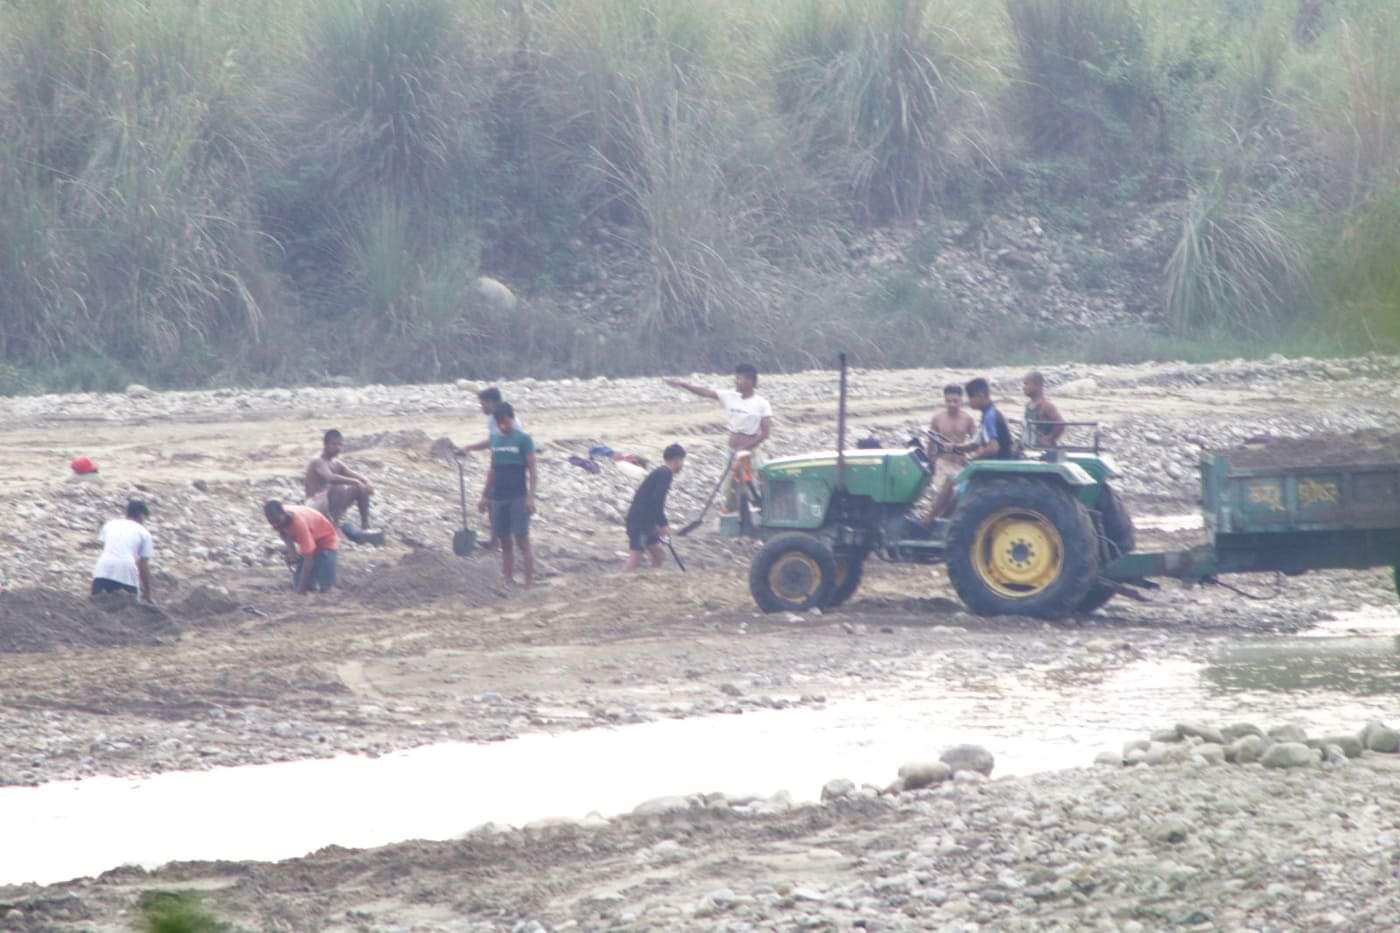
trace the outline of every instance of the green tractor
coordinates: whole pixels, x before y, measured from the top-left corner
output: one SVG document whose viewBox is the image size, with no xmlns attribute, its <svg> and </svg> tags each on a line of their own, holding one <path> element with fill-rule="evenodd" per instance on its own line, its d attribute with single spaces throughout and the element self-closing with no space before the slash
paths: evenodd
<svg viewBox="0 0 1400 933">
<path fill-rule="evenodd" d="M 763 611 L 800 611 L 838 607 L 858 590 L 866 560 L 946 565 L 948 576 L 963 603 L 977 614 L 1054 618 L 1095 611 L 1123 588 L 1101 575 L 1101 569 L 1135 548 L 1134 524 L 1109 481 L 1116 475 L 1111 461 L 1094 447 L 1030 451 L 1026 459 L 973 462 L 956 476 L 957 498 L 953 513 L 926 530 L 906 517 L 930 484 L 933 470 L 917 438 L 908 449 L 844 450 L 846 369 L 842 355 L 837 450 L 778 459 L 766 463 L 757 474 L 758 507 L 721 522 L 721 533 L 756 536 L 765 541 L 750 568 L 750 590 Z"/>
</svg>

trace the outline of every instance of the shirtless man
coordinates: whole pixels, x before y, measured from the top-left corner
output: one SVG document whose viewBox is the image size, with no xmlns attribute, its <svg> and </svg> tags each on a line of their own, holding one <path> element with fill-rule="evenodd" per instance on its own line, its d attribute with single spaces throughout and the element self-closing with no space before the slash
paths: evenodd
<svg viewBox="0 0 1400 933">
<path fill-rule="evenodd" d="M 755 366 L 742 364 L 735 368 L 735 390 L 718 390 L 673 379 L 663 380 L 666 384 L 702 397 L 719 401 L 726 409 L 729 447 L 735 456 L 735 467 L 742 456 L 747 462 L 746 474 L 756 475 L 763 461 L 761 446 L 768 439 L 771 428 L 772 409 L 767 399 L 756 393 L 758 375 Z M 723 482 L 721 515 L 738 513 L 738 498 L 735 481 L 735 470 L 731 469 Z"/>
<path fill-rule="evenodd" d="M 347 523 L 340 527 L 347 537 L 357 543 L 383 543 L 383 533 L 369 531 L 369 508 L 373 489 L 367 479 L 352 471 L 337 459 L 343 450 L 344 442 L 340 431 L 331 428 L 323 437 L 323 449 L 320 455 L 309 462 L 304 477 L 306 505 L 323 512 L 336 526 L 352 504 L 358 506 L 362 530 L 356 530 Z"/>
<path fill-rule="evenodd" d="M 951 453 L 966 457 L 965 461 L 1014 459 L 1014 452 L 1004 416 L 995 408 L 987 379 L 977 378 L 968 382 L 965 388 L 968 404 L 982 416 L 973 438 L 953 445 Z M 944 516 L 951 510 L 956 496 L 955 473 L 946 478 L 936 497 L 932 510 L 921 524 L 930 528 L 935 520 Z"/>
<path fill-rule="evenodd" d="M 1038 448 L 1054 448 L 1067 428 L 1056 406 L 1045 394 L 1045 382 L 1042 372 L 1032 370 L 1023 377 L 1023 392 L 1029 401 L 1025 407 L 1023 426 L 1023 441 L 1026 446 Z"/>
<path fill-rule="evenodd" d="M 933 416 L 930 431 L 941 436 L 943 440 L 929 439 L 927 453 L 929 461 L 933 467 L 935 479 L 942 474 L 953 476 L 966 465 L 966 456 L 953 452 L 953 447 L 968 442 L 977 430 L 977 423 L 962 407 L 964 399 L 964 391 L 961 385 L 954 383 L 944 386 L 943 393 L 945 408 Z"/>
</svg>

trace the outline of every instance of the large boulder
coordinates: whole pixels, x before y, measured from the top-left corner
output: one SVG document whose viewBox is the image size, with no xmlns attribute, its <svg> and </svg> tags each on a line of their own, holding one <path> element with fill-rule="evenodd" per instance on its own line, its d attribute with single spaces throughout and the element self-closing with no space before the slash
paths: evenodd
<svg viewBox="0 0 1400 933">
<path fill-rule="evenodd" d="M 1198 738 L 1205 742 L 1218 745 L 1226 745 L 1226 739 L 1220 730 L 1203 723 L 1195 722 L 1178 723 L 1175 730 L 1184 738 Z"/>
<path fill-rule="evenodd" d="M 942 761 L 909 763 L 901 766 L 898 772 L 898 785 L 901 790 L 916 790 L 948 780 L 954 773 L 950 766 Z"/>
<path fill-rule="evenodd" d="M 942 752 L 940 759 L 954 774 L 966 770 L 979 772 L 985 776 L 990 776 L 994 767 L 994 757 L 987 749 L 976 745 L 965 744 L 950 747 Z"/>
<path fill-rule="evenodd" d="M 1281 741 L 1269 747 L 1261 759 L 1264 768 L 1287 769 L 1314 766 L 1320 762 L 1319 752 L 1304 743 Z"/>
<path fill-rule="evenodd" d="M 1371 721 L 1364 727 L 1359 738 L 1366 750 L 1389 754 L 1394 754 L 1400 752 L 1400 733 L 1378 721 Z"/>
<path fill-rule="evenodd" d="M 1358 736 L 1348 735 L 1330 735 L 1315 739 L 1309 740 L 1306 744 L 1316 749 L 1324 749 L 1329 746 L 1337 746 L 1347 758 L 1360 758 L 1365 748 L 1364 744 Z"/>
<path fill-rule="evenodd" d="M 514 310 L 518 303 L 518 299 L 508 286 L 496 279 L 486 276 L 482 276 L 477 279 L 476 289 L 480 298 L 493 309 L 499 311 L 509 311 Z"/>
<path fill-rule="evenodd" d="M 1267 735 L 1278 743 L 1306 743 L 1307 737 L 1305 730 L 1296 724 L 1285 724 L 1269 729 Z"/>
<path fill-rule="evenodd" d="M 1226 747 L 1225 757 L 1227 761 L 1237 764 L 1249 764 L 1259 761 L 1265 749 L 1265 741 L 1260 735 L 1248 734 L 1237 739 Z"/>
<path fill-rule="evenodd" d="M 825 802 L 833 800 L 848 798 L 854 794 L 856 789 L 853 781 L 846 779 L 834 779 L 825 784 L 821 791 L 821 800 Z"/>
</svg>

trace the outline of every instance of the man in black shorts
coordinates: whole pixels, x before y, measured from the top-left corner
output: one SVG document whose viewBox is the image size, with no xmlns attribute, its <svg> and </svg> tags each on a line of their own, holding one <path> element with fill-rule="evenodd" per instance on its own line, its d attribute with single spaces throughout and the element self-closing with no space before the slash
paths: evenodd
<svg viewBox="0 0 1400 933">
<path fill-rule="evenodd" d="M 637 570 L 645 552 L 650 554 L 653 566 L 660 567 L 665 559 L 660 543 L 668 534 L 669 528 L 664 506 L 674 477 L 682 471 L 686 451 L 680 444 L 672 444 L 663 451 L 664 465 L 652 470 L 635 493 L 626 517 L 629 552 L 623 570 L 629 572 Z"/>
<path fill-rule="evenodd" d="M 521 554 L 526 588 L 533 585 L 534 567 L 529 538 L 530 517 L 534 514 L 537 479 L 535 449 L 532 438 L 517 426 L 510 403 L 502 402 L 496 405 L 493 413 L 499 432 L 491 436 L 490 443 L 492 458 L 482 497 L 478 505 L 479 511 L 490 514 L 492 527 L 501 544 L 503 573 L 508 582 L 514 582 L 514 550 L 518 548 Z"/>
</svg>

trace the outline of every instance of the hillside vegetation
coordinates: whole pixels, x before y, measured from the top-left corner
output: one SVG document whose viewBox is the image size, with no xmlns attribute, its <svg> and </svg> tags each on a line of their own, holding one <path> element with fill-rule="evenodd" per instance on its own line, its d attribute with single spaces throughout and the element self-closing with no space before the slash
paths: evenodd
<svg viewBox="0 0 1400 933">
<path fill-rule="evenodd" d="M 805 365 L 847 347 L 866 365 L 979 361 L 989 353 L 1123 355 L 1292 346 L 1393 350 L 1400 344 L 1400 20 L 1393 0 L 275 0 L 0 0 L 0 392 L 40 388 L 346 376 L 396 381 L 466 375 L 621 373 L 728 365 L 738 353 L 773 368 Z M 1063 231 L 1093 232 L 1109 216 L 1131 229 L 1135 212 L 1170 219 L 1161 255 L 1131 270 L 1144 293 L 1119 337 L 982 314 L 975 296 L 953 297 L 926 273 L 938 252 L 1008 210 Z M 1124 272 L 1113 252 L 1084 258 L 1083 289 Z M 875 269 L 858 258 L 887 232 L 900 244 L 898 258 Z M 482 273 L 508 283 L 523 299 L 509 309 L 476 287 Z"/>
</svg>

